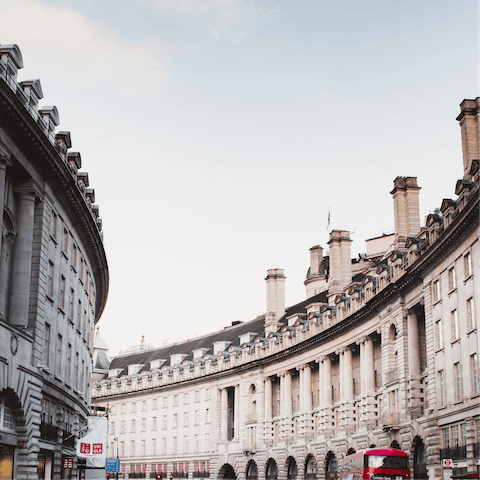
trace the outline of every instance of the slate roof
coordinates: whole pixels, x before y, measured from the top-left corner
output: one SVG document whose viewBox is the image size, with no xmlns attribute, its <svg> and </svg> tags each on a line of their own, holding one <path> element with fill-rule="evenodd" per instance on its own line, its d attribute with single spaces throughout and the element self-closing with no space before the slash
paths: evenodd
<svg viewBox="0 0 480 480">
<path fill-rule="evenodd" d="M 230 346 L 240 346 L 240 341 L 239 336 L 248 333 L 256 333 L 258 337 L 263 337 L 265 332 L 264 325 L 266 316 L 262 315 L 251 321 L 243 322 L 216 332 L 200 337 L 194 338 L 183 342 L 141 352 L 133 352 L 127 355 L 124 354 L 113 358 L 108 369 L 123 369 L 117 376 L 127 375 L 128 371 L 128 365 L 140 364 L 144 365 L 139 372 L 146 371 L 150 371 L 150 361 L 161 359 L 165 359 L 165 365 L 170 365 L 170 355 L 179 354 L 187 354 L 184 360 L 193 361 L 193 351 L 202 348 L 206 348 L 210 349 L 208 353 L 212 355 L 214 342 L 221 341 L 231 342 Z M 327 296 L 327 292 L 323 292 L 292 306 L 287 308 L 284 316 L 280 319 L 280 323 L 286 324 L 286 318 L 296 313 L 306 313 L 306 307 L 312 303 L 328 303 Z"/>
</svg>

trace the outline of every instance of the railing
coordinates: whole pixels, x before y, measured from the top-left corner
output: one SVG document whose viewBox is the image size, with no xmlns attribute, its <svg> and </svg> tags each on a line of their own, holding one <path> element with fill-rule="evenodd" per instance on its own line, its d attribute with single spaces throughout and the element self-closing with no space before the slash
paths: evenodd
<svg viewBox="0 0 480 480">
<path fill-rule="evenodd" d="M 466 446 L 456 446 L 458 447 L 453 447 L 441 449 L 440 452 L 441 458 L 444 459 L 460 460 L 468 458 L 467 457 L 466 450 Z"/>
<path fill-rule="evenodd" d="M 58 427 L 55 426 L 51 424 L 48 424 L 44 422 L 42 422 L 40 426 L 40 434 L 41 438 L 48 440 L 54 441 L 56 442 L 57 441 L 58 433 Z"/>
<path fill-rule="evenodd" d="M 256 450 L 256 442 L 254 441 L 249 441 L 245 443 L 242 446 L 243 451 L 247 451 Z"/>
<path fill-rule="evenodd" d="M 210 475 L 210 473 L 205 471 L 205 472 L 198 471 L 194 471 L 193 474 L 193 478 L 208 478 Z"/>
</svg>

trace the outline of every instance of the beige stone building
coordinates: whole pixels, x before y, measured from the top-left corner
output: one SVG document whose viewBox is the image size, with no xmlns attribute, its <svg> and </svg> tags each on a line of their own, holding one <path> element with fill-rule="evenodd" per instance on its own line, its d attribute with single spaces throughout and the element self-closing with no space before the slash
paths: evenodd
<svg viewBox="0 0 480 480">
<path fill-rule="evenodd" d="M 319 245 L 310 248 L 310 265 L 305 283 L 307 299 L 286 309 L 284 300 L 285 276 L 281 268 L 267 271 L 267 307 L 265 315 L 244 323 L 236 322 L 222 331 L 198 338 L 154 349 L 143 343 L 112 359 L 107 371 L 105 361 L 107 348 L 103 342 L 97 381 L 93 383 L 92 404 L 109 408 L 110 456 L 120 456 L 125 474 L 131 478 L 154 477 L 156 473 L 175 477 L 256 480 L 337 478 L 336 461 L 349 453 L 371 446 L 395 446 L 409 453 L 412 478 L 445 479 L 452 470 L 444 472 L 441 459 L 452 459 L 455 479 L 478 474 L 480 459 L 480 394 L 478 318 L 474 306 L 479 304 L 479 121 L 480 99 L 462 101 L 459 119 L 462 134 L 464 175 L 454 184 L 456 198 L 439 200 L 439 209 L 420 220 L 417 177 L 396 177 L 391 190 L 396 233 L 367 240 L 366 253 L 352 260 L 348 231 L 333 230 L 330 235 L 328 256 Z"/>
<path fill-rule="evenodd" d="M 76 469 L 62 469 L 64 459 L 75 459 L 74 438 L 70 435 L 83 427 L 90 412 L 90 385 L 92 369 L 94 327 L 105 306 L 109 282 L 108 271 L 94 189 L 89 188 L 89 174 L 78 170 L 82 167 L 81 154 L 69 151 L 71 144 L 70 132 L 54 132 L 59 123 L 59 113 L 55 106 L 38 107 L 43 96 L 40 80 L 18 81 L 17 72 L 24 66 L 20 49 L 15 45 L 0 45 L 0 209 L 2 213 L 0 253 L 0 477 L 20 479 L 53 478 L 76 478 Z"/>
</svg>

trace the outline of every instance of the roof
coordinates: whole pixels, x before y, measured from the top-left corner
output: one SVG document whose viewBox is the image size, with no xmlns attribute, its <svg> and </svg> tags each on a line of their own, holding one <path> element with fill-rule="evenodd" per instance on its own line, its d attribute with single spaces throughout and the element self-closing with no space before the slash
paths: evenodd
<svg viewBox="0 0 480 480">
<path fill-rule="evenodd" d="M 213 354 L 213 343 L 222 341 L 231 342 L 230 347 L 239 347 L 240 343 L 239 336 L 248 333 L 255 333 L 259 337 L 263 337 L 265 333 L 264 325 L 266 316 L 262 315 L 255 319 L 247 322 L 243 322 L 213 333 L 178 343 L 154 349 L 146 350 L 139 352 L 131 352 L 130 354 L 113 357 L 109 367 L 110 370 L 117 369 L 123 369 L 117 376 L 127 375 L 128 365 L 143 365 L 139 372 L 150 370 L 150 362 L 159 359 L 165 359 L 168 363 L 171 355 L 179 354 L 183 354 L 187 355 L 183 361 L 193 361 L 193 351 L 202 348 L 209 349 L 208 353 Z M 327 292 L 323 292 L 286 309 L 285 315 L 278 321 L 283 324 L 287 324 L 286 318 L 296 313 L 302 313 L 306 312 L 306 307 L 313 303 L 327 303 Z"/>
</svg>

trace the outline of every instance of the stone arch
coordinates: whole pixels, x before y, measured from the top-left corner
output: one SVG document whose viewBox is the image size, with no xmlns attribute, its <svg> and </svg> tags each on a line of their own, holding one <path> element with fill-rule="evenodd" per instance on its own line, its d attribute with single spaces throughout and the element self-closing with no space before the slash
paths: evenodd
<svg viewBox="0 0 480 480">
<path fill-rule="evenodd" d="M 258 468 L 256 463 L 252 458 L 247 464 L 247 465 L 245 470 L 246 480 L 257 480 L 258 478 Z"/>
<path fill-rule="evenodd" d="M 232 480 L 236 480 L 237 477 L 234 469 L 232 465 L 228 463 L 226 463 L 222 465 L 222 466 L 219 470 L 217 475 L 217 479 Z"/>
<path fill-rule="evenodd" d="M 266 480 L 277 480 L 278 474 L 278 468 L 275 459 L 271 458 L 269 458 L 266 463 L 265 476 Z"/>
<path fill-rule="evenodd" d="M 419 436 L 415 436 L 412 446 L 413 448 L 410 449 L 410 468 L 411 478 L 414 480 L 419 480 L 428 479 L 427 464 L 427 454 L 425 445 L 422 438 Z"/>
<path fill-rule="evenodd" d="M 305 464 L 305 472 L 304 476 L 305 480 L 316 480 L 317 478 L 317 463 L 314 455 L 310 454 L 306 457 Z"/>
</svg>

